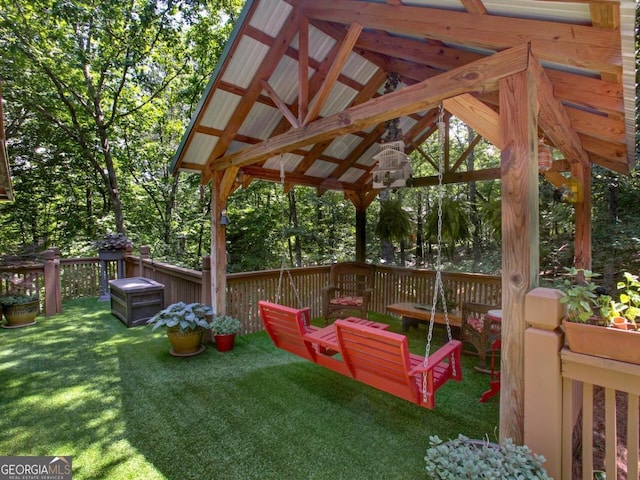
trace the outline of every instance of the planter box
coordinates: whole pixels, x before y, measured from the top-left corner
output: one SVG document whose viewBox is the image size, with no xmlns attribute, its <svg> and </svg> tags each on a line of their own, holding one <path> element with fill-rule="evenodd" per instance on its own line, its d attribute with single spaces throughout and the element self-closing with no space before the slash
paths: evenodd
<svg viewBox="0 0 640 480">
<path fill-rule="evenodd" d="M 153 280 L 141 277 L 127 278 L 109 281 L 111 306 L 111 313 L 118 318 L 129 327 L 135 326 L 143 324 L 155 314 L 164 308 L 164 285 Z"/>
<path fill-rule="evenodd" d="M 574 352 L 602 357 L 624 362 L 636 364 L 640 364 L 640 332 L 631 331 L 579 323 L 563 321 L 563 324 L 569 349 Z"/>
</svg>

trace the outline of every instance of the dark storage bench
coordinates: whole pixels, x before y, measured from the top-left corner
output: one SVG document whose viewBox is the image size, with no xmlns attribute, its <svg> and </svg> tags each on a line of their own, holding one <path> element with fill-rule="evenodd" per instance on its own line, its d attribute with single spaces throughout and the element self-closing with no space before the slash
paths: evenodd
<svg viewBox="0 0 640 480">
<path fill-rule="evenodd" d="M 118 318 L 129 327 L 135 326 L 143 324 L 156 313 L 164 308 L 164 285 L 153 280 L 142 277 L 133 277 L 109 281 L 111 305 L 111 313 Z"/>
</svg>

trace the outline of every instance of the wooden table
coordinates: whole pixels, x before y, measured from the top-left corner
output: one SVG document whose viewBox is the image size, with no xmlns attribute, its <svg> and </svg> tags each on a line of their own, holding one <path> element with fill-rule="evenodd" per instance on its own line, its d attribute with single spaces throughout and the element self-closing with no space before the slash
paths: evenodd
<svg viewBox="0 0 640 480">
<path fill-rule="evenodd" d="M 304 335 L 303 339 L 313 344 L 316 349 L 319 353 L 330 355 L 334 354 L 340 350 L 337 342 L 335 324 L 331 324 L 321 329 Z M 352 322 L 356 324 L 363 325 L 382 330 L 386 330 L 390 326 L 387 324 L 379 323 L 356 317 L 349 317 L 344 319 L 346 321 Z"/>
<path fill-rule="evenodd" d="M 402 302 L 391 304 L 386 306 L 386 310 L 392 314 L 402 317 L 402 329 L 404 333 L 412 326 L 417 328 L 419 322 L 428 324 L 431 319 L 431 307 L 428 305 L 424 305 L 413 302 Z M 455 327 L 460 327 L 462 320 L 460 311 L 448 312 L 449 324 Z M 434 322 L 442 325 L 446 324 L 444 312 L 436 311 L 434 317 Z"/>
</svg>

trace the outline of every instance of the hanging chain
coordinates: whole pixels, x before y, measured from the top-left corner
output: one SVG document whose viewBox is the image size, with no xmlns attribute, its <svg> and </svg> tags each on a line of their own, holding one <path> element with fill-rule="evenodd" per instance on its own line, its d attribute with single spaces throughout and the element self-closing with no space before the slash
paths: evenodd
<svg viewBox="0 0 640 480">
<path fill-rule="evenodd" d="M 282 234 L 283 248 L 281 258 L 281 262 L 279 278 L 276 293 L 276 303 L 280 303 L 283 276 L 285 269 L 294 292 L 299 309 L 303 307 L 299 292 L 295 285 L 293 278 L 290 271 L 286 266 L 287 259 L 286 250 L 286 222 L 287 220 L 284 205 L 281 203 L 282 229 Z M 284 158 L 282 152 L 280 155 L 280 181 L 284 192 L 285 180 Z"/>
<path fill-rule="evenodd" d="M 444 287 L 441 274 L 442 266 L 442 231 L 443 213 L 442 208 L 444 191 L 443 180 L 445 139 L 445 131 L 446 125 L 444 121 L 444 111 L 442 102 L 439 107 L 438 128 L 438 178 L 437 195 L 438 207 L 436 270 L 435 281 L 431 309 L 431 317 L 428 330 L 427 341 L 424 360 L 423 364 L 426 369 L 429 365 L 429 358 L 438 296 L 440 296 L 444 315 L 448 338 L 450 341 L 452 337 L 451 329 L 448 314 Z M 427 373 L 423 372 L 423 401 L 427 403 Z M 455 362 L 452 362 L 453 375 L 456 376 L 456 367 Z"/>
</svg>

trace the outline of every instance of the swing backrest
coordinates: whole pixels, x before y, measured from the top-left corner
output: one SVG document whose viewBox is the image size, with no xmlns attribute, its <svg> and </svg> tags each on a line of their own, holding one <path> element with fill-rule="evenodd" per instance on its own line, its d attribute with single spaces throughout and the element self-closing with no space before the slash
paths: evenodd
<svg viewBox="0 0 640 480">
<path fill-rule="evenodd" d="M 352 377 L 361 382 L 426 408 L 433 409 L 435 405 L 435 392 L 450 379 L 460 381 L 462 377 L 460 358 L 462 343 L 457 340 L 451 340 L 428 357 L 428 365 L 424 367 L 424 357 L 409 353 L 407 336 L 341 320 L 336 320 L 335 325 L 337 339 L 343 359 Z"/>
<path fill-rule="evenodd" d="M 343 359 L 353 377 L 357 380 L 396 396 L 416 403 L 418 395 L 418 386 L 410 371 L 412 367 L 406 336 L 341 320 L 336 320 L 335 325 L 337 339 Z"/>
<path fill-rule="evenodd" d="M 266 330 L 276 347 L 307 359 L 316 363 L 316 354 L 311 345 L 303 341 L 303 335 L 314 328 L 309 326 L 310 312 L 310 308 L 296 309 L 286 306 L 265 301 L 258 301 L 259 312 Z"/>
</svg>

